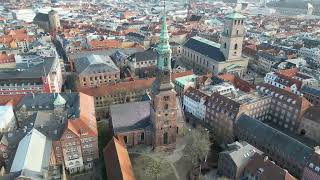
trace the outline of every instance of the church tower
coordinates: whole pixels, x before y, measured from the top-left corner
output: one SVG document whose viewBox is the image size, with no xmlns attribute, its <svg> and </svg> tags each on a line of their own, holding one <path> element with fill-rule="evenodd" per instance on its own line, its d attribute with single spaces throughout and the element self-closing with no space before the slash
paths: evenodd
<svg viewBox="0 0 320 180">
<path fill-rule="evenodd" d="M 57 11 L 53 10 L 52 10 L 48 12 L 49 22 L 49 30 L 52 31 L 57 31 L 60 27 L 61 29 L 60 20 L 60 19 Z"/>
<path fill-rule="evenodd" d="M 174 89 L 173 83 L 171 81 L 171 49 L 169 43 L 169 36 L 168 32 L 166 19 L 166 15 L 165 10 L 162 19 L 161 31 L 160 36 L 160 40 L 157 50 L 158 55 L 156 71 L 157 71 L 157 75 L 156 79 L 153 84 L 151 98 L 152 96 L 151 105 L 151 119 L 153 127 L 153 144 L 154 148 L 165 146 L 164 147 L 172 148 L 175 144 L 178 130 L 177 123 L 177 102 L 176 93 Z"/>
<path fill-rule="evenodd" d="M 238 60 L 241 59 L 242 51 L 243 40 L 245 35 L 245 31 L 244 24 L 245 16 L 244 16 L 239 13 L 235 12 L 231 14 L 230 14 L 225 17 L 225 21 L 224 30 L 222 34 L 221 42 L 221 46 L 220 49 L 223 53 L 225 57 L 226 61 Z"/>
</svg>

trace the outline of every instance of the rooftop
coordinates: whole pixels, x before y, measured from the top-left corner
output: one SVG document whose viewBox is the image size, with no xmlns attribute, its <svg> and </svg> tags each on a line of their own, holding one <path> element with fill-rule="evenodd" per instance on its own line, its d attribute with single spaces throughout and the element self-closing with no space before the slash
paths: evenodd
<svg viewBox="0 0 320 180">
<path fill-rule="evenodd" d="M 303 166 L 306 164 L 308 158 L 312 155 L 313 151 L 311 148 L 291 137 L 267 125 L 260 121 L 249 116 L 243 113 L 238 119 L 236 123 L 237 129 L 241 129 L 248 132 L 251 136 L 255 137 L 255 141 L 260 145 L 264 144 L 268 144 L 269 148 L 281 148 L 284 153 L 289 157 L 293 158 L 293 160 Z"/>
<path fill-rule="evenodd" d="M 98 73 L 113 72 L 117 72 L 121 71 L 119 69 L 114 63 L 109 56 L 97 55 L 92 54 L 75 60 L 75 65 L 76 71 L 78 74 L 85 75 Z"/>
<path fill-rule="evenodd" d="M 184 45 L 186 47 L 201 54 L 210 58 L 216 61 L 220 62 L 225 61 L 225 58 L 223 54 L 220 50 L 220 44 L 214 42 L 201 37 L 196 36 L 189 39 Z"/>
<path fill-rule="evenodd" d="M 48 139 L 36 129 L 32 129 L 20 142 L 13 161 L 10 172 L 20 172 L 22 176 L 33 178 L 36 178 L 43 175 L 43 169 L 48 168 L 49 164 L 49 160 L 51 151 L 52 142 Z"/>
<path fill-rule="evenodd" d="M 225 16 L 225 18 L 232 19 L 245 19 L 246 17 L 241 14 L 237 12 L 233 12 L 235 13 L 227 14 L 229 15 Z"/>
<path fill-rule="evenodd" d="M 119 104 L 110 106 L 110 115 L 112 118 L 112 123 L 113 129 L 115 133 L 124 132 L 131 130 L 141 129 L 145 128 L 150 125 L 150 102 L 148 101 L 142 101 L 140 102 L 134 102 L 123 104 Z"/>
</svg>

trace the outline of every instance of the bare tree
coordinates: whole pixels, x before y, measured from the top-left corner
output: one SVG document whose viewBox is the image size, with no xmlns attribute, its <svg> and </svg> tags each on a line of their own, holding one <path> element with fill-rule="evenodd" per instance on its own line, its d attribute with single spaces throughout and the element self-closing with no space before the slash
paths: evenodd
<svg viewBox="0 0 320 180">
<path fill-rule="evenodd" d="M 146 176 L 151 177 L 157 180 L 160 178 L 170 174 L 172 171 L 171 172 L 171 167 L 169 163 L 166 158 L 166 154 L 164 153 L 159 153 L 157 154 L 152 154 L 152 157 L 146 156 L 142 157 L 144 158 L 144 162 L 146 162 L 146 163 L 144 167 L 144 172 Z"/>
<path fill-rule="evenodd" d="M 187 135 L 187 143 L 184 150 L 185 155 L 191 160 L 195 167 L 197 165 L 202 161 L 206 161 L 206 158 L 210 150 L 211 143 L 209 138 L 209 134 L 206 130 L 201 128 L 202 129 L 192 129 Z"/>
</svg>

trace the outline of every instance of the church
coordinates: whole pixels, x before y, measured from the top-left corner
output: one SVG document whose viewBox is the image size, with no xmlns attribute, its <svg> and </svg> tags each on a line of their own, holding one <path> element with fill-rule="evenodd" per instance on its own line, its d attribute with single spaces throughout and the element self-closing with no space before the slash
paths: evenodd
<svg viewBox="0 0 320 180">
<path fill-rule="evenodd" d="M 163 148 L 174 149 L 178 132 L 183 124 L 182 112 L 180 104 L 175 92 L 173 83 L 171 81 L 171 76 L 172 72 L 171 65 L 171 50 L 169 42 L 169 36 L 166 19 L 166 13 L 163 14 L 160 36 L 160 41 L 156 49 L 158 55 L 156 69 L 157 74 L 156 79 L 153 84 L 149 100 L 145 101 L 114 105 L 110 107 L 111 122 L 110 123 L 112 127 L 114 135 L 121 138 L 128 147 L 133 147 L 140 144 L 150 145 L 154 148 Z"/>
<path fill-rule="evenodd" d="M 235 12 L 225 16 L 225 22 L 223 32 L 221 33 L 220 44 L 198 36 L 190 38 L 182 47 L 182 55 L 181 59 L 183 63 L 192 68 L 196 73 L 201 74 L 214 73 L 212 74 L 227 73 L 231 73 L 237 75 L 241 77 L 247 71 L 248 59 L 242 56 L 242 50 L 243 40 L 245 35 L 245 31 L 244 24 L 245 17 L 239 13 Z"/>
</svg>

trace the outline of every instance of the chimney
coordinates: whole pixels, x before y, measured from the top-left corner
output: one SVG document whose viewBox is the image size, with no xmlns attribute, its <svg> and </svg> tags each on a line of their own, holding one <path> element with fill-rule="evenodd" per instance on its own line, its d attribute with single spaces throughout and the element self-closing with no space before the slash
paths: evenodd
<svg viewBox="0 0 320 180">
<path fill-rule="evenodd" d="M 268 160 L 268 156 L 265 156 L 264 158 L 264 162 L 266 162 Z"/>
<path fill-rule="evenodd" d="M 314 148 L 316 154 L 320 155 L 320 146 L 317 146 L 315 147 Z"/>
</svg>

